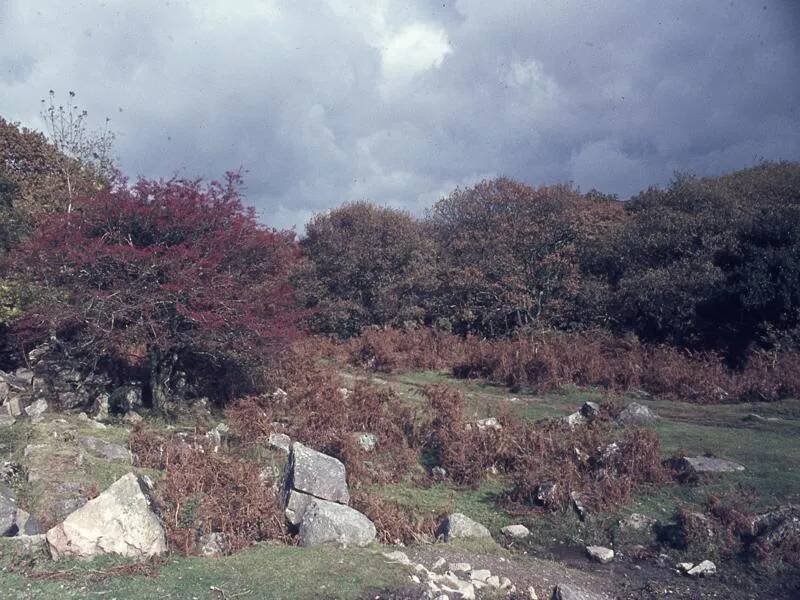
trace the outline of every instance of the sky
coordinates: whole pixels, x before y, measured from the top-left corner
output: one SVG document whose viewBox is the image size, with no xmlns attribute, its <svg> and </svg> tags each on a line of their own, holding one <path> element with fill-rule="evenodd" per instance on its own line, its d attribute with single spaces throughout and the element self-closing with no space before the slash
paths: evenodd
<svg viewBox="0 0 800 600">
<path fill-rule="evenodd" d="M 41 130 L 40 102 L 52 88 L 64 102 L 70 90 L 98 128 L 107 117 L 117 135 L 114 153 L 128 176 L 220 178 L 227 170 L 244 170 L 247 200 L 267 225 L 301 229 L 312 215 L 348 201 L 367 200 L 420 213 L 457 187 L 503 174 L 537 186 L 570 181 L 585 191 L 593 188 L 625 198 L 650 185 L 665 185 L 677 171 L 711 176 L 766 160 L 800 160 L 800 3 L 796 0 L 438 0 L 286 0 L 0 0 L 0 116 Z"/>
</svg>

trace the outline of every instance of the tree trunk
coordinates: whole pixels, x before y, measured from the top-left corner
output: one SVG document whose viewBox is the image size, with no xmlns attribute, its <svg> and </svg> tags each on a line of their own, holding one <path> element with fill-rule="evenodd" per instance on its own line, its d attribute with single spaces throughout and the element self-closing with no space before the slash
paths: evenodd
<svg viewBox="0 0 800 600">
<path fill-rule="evenodd" d="M 162 353 L 160 348 L 154 346 L 149 349 L 150 361 L 150 386 L 151 390 L 152 406 L 155 411 L 163 414 L 167 412 L 169 401 L 169 383 L 174 366 L 177 360 L 177 355 L 172 352 Z"/>
</svg>

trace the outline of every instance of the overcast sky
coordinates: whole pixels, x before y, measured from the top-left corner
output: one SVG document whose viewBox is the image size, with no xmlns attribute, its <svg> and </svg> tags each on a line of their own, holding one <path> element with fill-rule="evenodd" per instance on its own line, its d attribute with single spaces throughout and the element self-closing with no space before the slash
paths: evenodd
<svg viewBox="0 0 800 600">
<path fill-rule="evenodd" d="M 0 115 L 40 129 L 40 100 L 53 88 L 62 99 L 73 89 L 97 126 L 108 116 L 117 135 L 116 154 L 128 175 L 220 177 L 228 169 L 245 168 L 248 199 L 269 225 L 301 227 L 311 214 L 350 200 L 367 199 L 420 212 L 454 187 L 503 174 L 537 185 L 566 181 L 626 197 L 648 185 L 667 183 L 675 170 L 712 175 L 767 159 L 800 159 L 800 0 L 527 0 L 395 0 L 104 0 L 0 0 Z"/>
</svg>

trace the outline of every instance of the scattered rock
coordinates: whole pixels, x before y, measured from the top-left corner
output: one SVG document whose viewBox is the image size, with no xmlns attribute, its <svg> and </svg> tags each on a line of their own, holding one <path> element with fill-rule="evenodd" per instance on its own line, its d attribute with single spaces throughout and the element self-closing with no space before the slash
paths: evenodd
<svg viewBox="0 0 800 600">
<path fill-rule="evenodd" d="M 462 562 L 457 563 L 449 563 L 449 570 L 455 573 L 460 572 L 469 572 L 473 569 L 469 563 Z"/>
<path fill-rule="evenodd" d="M 139 479 L 135 474 L 129 473 L 118 480 L 102 493 L 71 514 L 60 524 L 49 530 L 46 535 L 49 550 L 55 560 L 65 557 L 90 557 L 101 554 L 116 554 L 132 558 L 143 558 L 161 554 L 166 551 L 166 541 L 164 531 L 157 517 L 150 509 L 149 499 L 145 496 Z"/>
<path fill-rule="evenodd" d="M 606 596 L 598 593 L 590 592 L 584 589 L 572 585 L 564 584 L 559 584 L 555 589 L 553 595 L 553 600 L 606 600 Z"/>
<path fill-rule="evenodd" d="M 564 420 L 569 427 L 572 428 L 586 424 L 586 419 L 580 412 L 576 412 L 564 417 Z"/>
<path fill-rule="evenodd" d="M 3 405 L 6 413 L 14 417 L 18 417 L 22 416 L 23 412 L 23 407 L 21 399 L 17 396 L 11 396 L 6 399 Z"/>
<path fill-rule="evenodd" d="M 792 504 L 755 516 L 751 523 L 751 534 L 762 547 L 773 547 L 796 544 L 800 541 L 800 506 Z"/>
<path fill-rule="evenodd" d="M 463 600 L 475 600 L 476 596 L 475 587 L 472 583 L 456 580 L 451 584 L 442 586 L 442 591 L 457 595 L 457 597 Z"/>
<path fill-rule="evenodd" d="M 732 461 L 713 457 L 701 456 L 695 457 L 684 457 L 678 460 L 677 465 L 678 469 L 690 473 L 719 473 L 744 471 L 745 467 Z"/>
<path fill-rule="evenodd" d="M 647 407 L 638 403 L 632 402 L 625 407 L 620 413 L 617 418 L 617 422 L 624 425 L 640 425 L 651 424 L 659 417 Z"/>
<path fill-rule="evenodd" d="M 36 421 L 47 411 L 48 407 L 48 403 L 43 399 L 38 399 L 24 409 L 24 411 L 32 420 Z"/>
<path fill-rule="evenodd" d="M 86 436 L 78 439 L 79 444 L 85 449 L 93 455 L 110 461 L 119 460 L 130 462 L 131 458 L 129 450 L 117 444 L 110 443 L 95 437 L 90 436 Z"/>
<path fill-rule="evenodd" d="M 406 565 L 410 565 L 411 561 L 405 553 L 401 551 L 392 551 L 390 552 L 386 552 L 382 554 L 387 559 L 392 562 L 401 564 Z"/>
<path fill-rule="evenodd" d="M 291 439 L 288 435 L 283 433 L 274 432 L 269 434 L 268 442 L 268 446 L 273 449 L 289 454 L 291 449 Z"/>
<path fill-rule="evenodd" d="M 356 439 L 357 443 L 362 450 L 366 452 L 370 452 L 375 449 L 378 439 L 376 435 L 372 433 L 365 432 L 365 433 L 358 434 Z"/>
<path fill-rule="evenodd" d="M 610 563 L 614 558 L 614 550 L 600 546 L 587 546 L 586 549 L 587 555 L 593 560 L 602 564 Z"/>
<path fill-rule="evenodd" d="M 446 560 L 444 559 L 445 558 L 439 557 L 434 563 L 431 568 L 435 571 L 443 569 L 447 564 Z"/>
<path fill-rule="evenodd" d="M 288 397 L 288 393 L 281 388 L 276 388 L 272 395 L 273 399 L 278 402 L 284 402 Z"/>
<path fill-rule="evenodd" d="M 350 497 L 347 485 L 345 466 L 337 459 L 308 448 L 298 442 L 293 442 L 287 468 L 287 487 L 315 496 L 322 499 L 345 504 L 349 503 Z"/>
<path fill-rule="evenodd" d="M 525 538 L 529 536 L 530 532 L 528 528 L 523 525 L 519 524 L 514 524 L 502 528 L 502 533 L 507 536 L 512 538 L 519 539 Z"/>
<path fill-rule="evenodd" d="M 637 513 L 633 513 L 618 522 L 621 528 L 636 531 L 640 531 L 652 528 L 655 523 L 655 520 L 645 515 Z"/>
<path fill-rule="evenodd" d="M 486 582 L 491 575 L 490 570 L 486 569 L 475 569 L 470 572 L 470 579 L 474 581 Z"/>
<path fill-rule="evenodd" d="M 476 422 L 476 425 L 479 431 L 494 430 L 501 430 L 502 426 L 498 419 L 493 417 L 481 419 Z"/>
<path fill-rule="evenodd" d="M 599 405 L 596 402 L 586 401 L 582 406 L 580 410 L 581 415 L 590 420 L 595 418 L 599 415 L 600 409 Z"/>
<path fill-rule="evenodd" d="M 376 538 L 376 530 L 374 524 L 364 515 L 352 508 L 341 504 L 314 498 L 304 512 L 298 535 L 301 547 L 310 547 L 325 544 L 333 544 L 351 546 L 365 546 L 373 542 Z"/>
<path fill-rule="evenodd" d="M 224 555 L 229 552 L 229 548 L 226 537 L 224 534 L 217 532 L 213 532 L 200 537 L 200 555 L 208 557 L 216 557 Z"/>
<path fill-rule="evenodd" d="M 443 533 L 446 540 L 457 539 L 480 538 L 492 538 L 489 530 L 483 525 L 473 520 L 461 513 L 453 513 L 444 519 L 442 526 Z"/>
<path fill-rule="evenodd" d="M 690 568 L 686 571 L 686 574 L 693 577 L 703 577 L 712 575 L 716 574 L 716 566 L 713 562 L 708 560 L 705 560 L 700 563 Z"/>
<path fill-rule="evenodd" d="M 529 600 L 539 600 L 539 598 L 535 589 L 531 586 L 529 586 L 527 590 L 527 592 Z"/>
<path fill-rule="evenodd" d="M 447 471 L 443 467 L 439 466 L 434 466 L 431 470 L 431 475 L 434 479 L 439 480 L 444 480 L 447 476 Z"/>
</svg>

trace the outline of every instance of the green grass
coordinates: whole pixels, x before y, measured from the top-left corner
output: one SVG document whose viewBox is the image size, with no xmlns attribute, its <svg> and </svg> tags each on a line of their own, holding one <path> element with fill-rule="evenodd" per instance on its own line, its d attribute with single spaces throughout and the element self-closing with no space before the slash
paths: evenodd
<svg viewBox="0 0 800 600">
<path fill-rule="evenodd" d="M 12 561 L 7 541 L 0 546 L 3 551 L 0 563 L 5 569 L 0 574 L 0 597 L 12 599 L 87 598 L 148 599 L 177 599 L 268 598 L 276 600 L 297 600 L 326 598 L 347 600 L 362 597 L 367 591 L 397 588 L 407 582 L 406 576 L 397 569 L 387 568 L 385 560 L 373 549 L 300 548 L 277 544 L 262 544 L 232 556 L 222 558 L 176 557 L 158 569 L 158 576 L 119 576 L 88 584 L 86 576 L 123 563 L 119 559 L 101 558 L 86 562 L 42 563 L 35 568 L 40 573 L 57 570 L 70 572 L 71 578 L 54 580 L 27 577 L 7 570 Z"/>
</svg>

